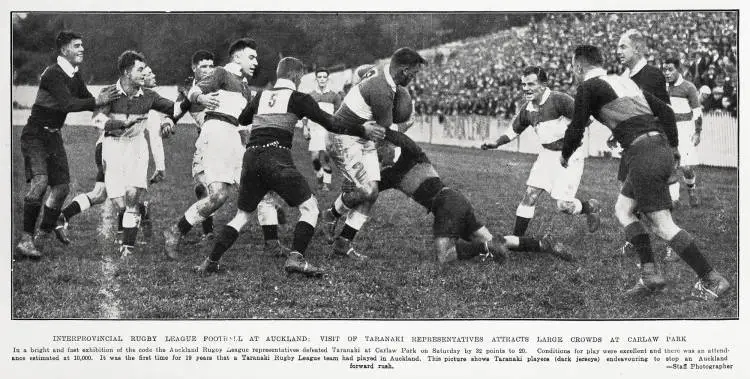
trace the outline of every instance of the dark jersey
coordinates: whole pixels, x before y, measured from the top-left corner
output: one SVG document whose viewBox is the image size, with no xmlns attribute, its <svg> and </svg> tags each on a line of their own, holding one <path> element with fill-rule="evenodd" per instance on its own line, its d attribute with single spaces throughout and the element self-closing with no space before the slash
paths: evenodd
<svg viewBox="0 0 750 379">
<path fill-rule="evenodd" d="M 670 105 L 670 100 L 667 88 L 666 79 L 661 71 L 656 67 L 646 64 L 636 74 L 631 76 L 630 79 L 636 83 L 643 91 L 651 94 L 665 103 Z"/>
<path fill-rule="evenodd" d="M 196 102 L 197 96 L 201 93 L 206 94 L 214 92 L 218 92 L 219 107 L 212 110 L 206 111 L 206 119 L 214 118 L 219 119 L 234 125 L 238 124 L 237 119 L 252 97 L 252 91 L 243 77 L 238 64 L 230 63 L 222 67 L 218 67 L 209 75 L 198 82 L 189 94 L 189 98 L 192 103 Z M 200 93 L 195 89 L 200 88 Z"/>
<path fill-rule="evenodd" d="M 295 90 L 292 83 L 287 80 L 288 84 L 281 84 L 277 82 L 277 86 L 269 90 L 262 91 L 255 96 L 239 117 L 240 125 L 247 125 L 252 123 L 251 135 L 249 144 L 253 146 L 260 146 L 275 142 L 280 143 L 283 147 L 291 148 L 295 125 L 301 119 L 306 117 L 312 121 L 335 133 L 364 136 L 364 129 L 361 123 L 354 125 L 343 123 L 321 109 L 316 101 L 309 95 Z"/>
<path fill-rule="evenodd" d="M 575 107 L 573 120 L 566 130 L 562 153 L 563 157 L 569 158 L 580 145 L 587 124 L 591 115 L 611 130 L 614 137 L 624 148 L 628 147 L 637 136 L 650 131 L 664 131 L 671 146 L 677 146 L 678 142 L 674 113 L 669 106 L 649 93 L 641 90 L 632 80 L 623 77 L 612 75 L 607 75 L 603 69 L 595 69 L 578 88 L 575 99 Z M 660 122 L 656 121 L 657 116 Z"/>
<path fill-rule="evenodd" d="M 149 89 L 140 89 L 136 94 L 131 97 L 124 95 L 110 103 L 102 106 L 98 108 L 94 117 L 94 123 L 103 125 L 102 129 L 108 129 L 105 124 L 112 123 L 123 123 L 133 116 L 147 116 L 150 110 L 155 110 L 173 118 L 179 112 L 179 108 L 175 110 L 174 102 L 168 99 L 162 97 L 154 91 Z M 148 120 L 142 120 L 125 130 L 121 137 L 132 137 L 140 134 L 147 128 Z M 120 87 L 118 83 L 112 86 Z"/>
<path fill-rule="evenodd" d="M 68 113 L 88 110 L 93 111 L 96 105 L 94 98 L 88 90 L 82 79 L 80 72 L 76 72 L 71 79 L 58 64 L 53 64 L 45 69 L 41 76 L 38 92 L 27 123 L 31 127 L 46 127 L 52 129 L 58 129 L 62 127 Z"/>
</svg>

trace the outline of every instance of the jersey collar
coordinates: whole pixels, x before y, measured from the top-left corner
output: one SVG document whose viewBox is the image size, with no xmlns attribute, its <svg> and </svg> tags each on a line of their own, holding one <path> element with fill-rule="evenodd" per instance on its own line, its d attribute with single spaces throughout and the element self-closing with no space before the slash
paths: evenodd
<svg viewBox="0 0 750 379">
<path fill-rule="evenodd" d="M 551 91 L 549 88 L 545 88 L 545 89 L 540 100 L 539 104 L 536 104 L 532 101 L 528 101 L 526 109 L 530 111 L 534 111 L 538 109 L 538 107 L 540 107 L 546 102 L 550 95 Z"/>
<path fill-rule="evenodd" d="M 121 82 L 119 79 L 116 84 L 116 88 L 118 91 L 120 93 L 126 96 L 127 96 L 127 94 L 124 90 L 121 84 Z M 143 95 L 144 94 L 143 89 L 139 87 L 138 91 L 131 97 L 138 97 Z"/>
<path fill-rule="evenodd" d="M 607 75 L 607 71 L 602 68 L 598 67 L 589 71 L 584 77 L 584 81 L 586 81 L 593 78 Z"/>
<path fill-rule="evenodd" d="M 396 85 L 394 80 L 390 73 L 390 63 L 386 63 L 383 68 L 384 74 L 386 81 L 394 92 L 396 92 Z"/>
<path fill-rule="evenodd" d="M 677 79 L 673 85 L 670 86 L 672 87 L 676 87 L 680 85 L 684 82 L 684 80 L 681 74 L 678 74 L 678 78 Z"/>
<path fill-rule="evenodd" d="M 274 86 L 274 89 L 286 88 L 287 89 L 296 90 L 296 87 L 294 83 L 290 80 L 282 78 L 278 78 Z"/>
<path fill-rule="evenodd" d="M 57 63 L 65 73 L 68 76 L 72 78 L 78 70 L 78 66 L 73 66 L 68 60 L 61 56 L 57 56 Z"/>
</svg>

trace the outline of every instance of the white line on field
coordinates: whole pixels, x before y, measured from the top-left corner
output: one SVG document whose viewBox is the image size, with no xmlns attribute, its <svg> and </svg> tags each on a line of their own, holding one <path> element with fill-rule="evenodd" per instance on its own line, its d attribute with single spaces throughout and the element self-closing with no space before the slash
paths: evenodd
<svg viewBox="0 0 750 379">
<path fill-rule="evenodd" d="M 118 281 L 114 277 L 118 265 L 116 260 L 113 260 L 111 256 L 108 252 L 111 249 L 105 248 L 102 251 L 102 258 L 101 267 L 104 277 L 99 293 L 105 296 L 100 306 L 103 318 L 110 319 L 120 319 L 120 303 L 116 296 L 120 289 Z M 110 240 L 113 228 L 112 217 L 112 205 L 108 199 L 102 206 L 101 221 L 98 228 L 99 235 L 102 246 L 107 246 L 111 244 Z"/>
</svg>

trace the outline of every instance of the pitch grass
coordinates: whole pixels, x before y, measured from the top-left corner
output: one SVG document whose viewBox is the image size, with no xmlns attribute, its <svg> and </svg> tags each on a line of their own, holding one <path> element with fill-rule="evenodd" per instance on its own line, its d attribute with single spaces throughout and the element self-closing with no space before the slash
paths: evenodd
<svg viewBox="0 0 750 379">
<path fill-rule="evenodd" d="M 595 235 L 585 232 L 585 219 L 554 213 L 554 203 L 544 196 L 528 232 L 533 236 L 550 232 L 578 257 L 574 263 L 563 262 L 548 256 L 525 253 L 513 254 L 505 265 L 476 261 L 460 262 L 441 272 L 434 262 L 431 233 L 432 215 L 401 194 L 390 190 L 380 196 L 373 217 L 355 241 L 358 249 L 372 258 L 363 265 L 332 257 L 320 233 L 312 240 L 307 259 L 330 270 L 328 279 L 310 279 L 283 273 L 283 259 L 263 254 L 260 228 L 253 222 L 223 259 L 224 274 L 202 278 L 192 272 L 211 248 L 200 243 L 186 247 L 177 263 L 163 257 L 161 231 L 176 220 L 194 199 L 190 169 L 195 131 L 188 125 L 164 145 L 168 159 L 167 181 L 150 188 L 155 231 L 149 240 L 140 233 L 136 256 L 121 262 L 112 241 L 99 233 L 103 209 L 100 205 L 75 218 L 71 225 L 72 245 L 65 247 L 50 239 L 39 242 L 46 256 L 39 262 L 20 260 L 12 262 L 12 317 L 17 318 L 105 318 L 113 303 L 119 307 L 120 317 L 129 319 L 282 318 L 390 318 L 408 319 L 441 318 L 524 318 L 607 319 L 655 318 L 738 318 L 738 170 L 699 167 L 699 186 L 703 204 L 698 209 L 682 208 L 676 212 L 677 223 L 695 235 L 698 243 L 713 264 L 735 285 L 727 297 L 715 302 L 694 301 L 688 297 L 696 276 L 684 263 L 661 263 L 665 243 L 657 243 L 657 257 L 670 285 L 664 293 L 641 300 L 624 300 L 621 292 L 636 282 L 636 257 L 621 257 L 617 251 L 622 243 L 622 232 L 612 212 L 617 189 L 615 178 L 617 160 L 588 159 L 579 195 L 601 199 L 604 208 L 602 228 Z M 534 156 L 439 146 L 422 145 L 448 185 L 461 190 L 471 200 L 480 218 L 497 237 L 511 230 L 517 203 L 522 196 Z M 93 148 L 96 135 L 89 127 L 65 127 L 64 132 L 73 180 L 70 196 L 90 190 L 94 182 Z M 24 177 L 19 142 L 20 126 L 12 128 L 13 151 L 12 188 L 14 241 L 20 236 Z M 302 172 L 313 180 L 312 170 L 302 137 L 297 135 L 294 156 Z M 234 200 L 215 215 L 219 228 L 233 216 Z M 103 256 L 109 256 L 115 264 L 114 274 L 108 278 L 103 274 Z M 290 245 L 293 225 L 293 221 L 281 227 L 281 240 Z M 321 209 L 333 202 L 334 192 L 318 195 Z M 297 220 L 298 211 L 286 208 L 290 220 Z M 334 186 L 340 183 L 340 175 L 335 175 Z M 197 229 L 190 236 L 198 239 Z"/>
</svg>

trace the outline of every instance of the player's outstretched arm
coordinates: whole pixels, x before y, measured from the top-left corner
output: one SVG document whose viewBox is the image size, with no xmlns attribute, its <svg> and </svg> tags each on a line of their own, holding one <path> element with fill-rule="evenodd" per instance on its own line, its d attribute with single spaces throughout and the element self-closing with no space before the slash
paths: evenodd
<svg viewBox="0 0 750 379">
<path fill-rule="evenodd" d="M 385 140 L 392 143 L 397 146 L 401 148 L 401 152 L 402 156 L 418 156 L 422 151 L 420 147 L 409 137 L 402 133 L 388 128 L 385 132 Z"/>
<path fill-rule="evenodd" d="M 645 91 L 642 91 L 654 115 L 659 118 L 659 121 L 671 147 L 677 147 L 679 142 L 674 112 L 670 106 L 655 96 Z"/>
</svg>

